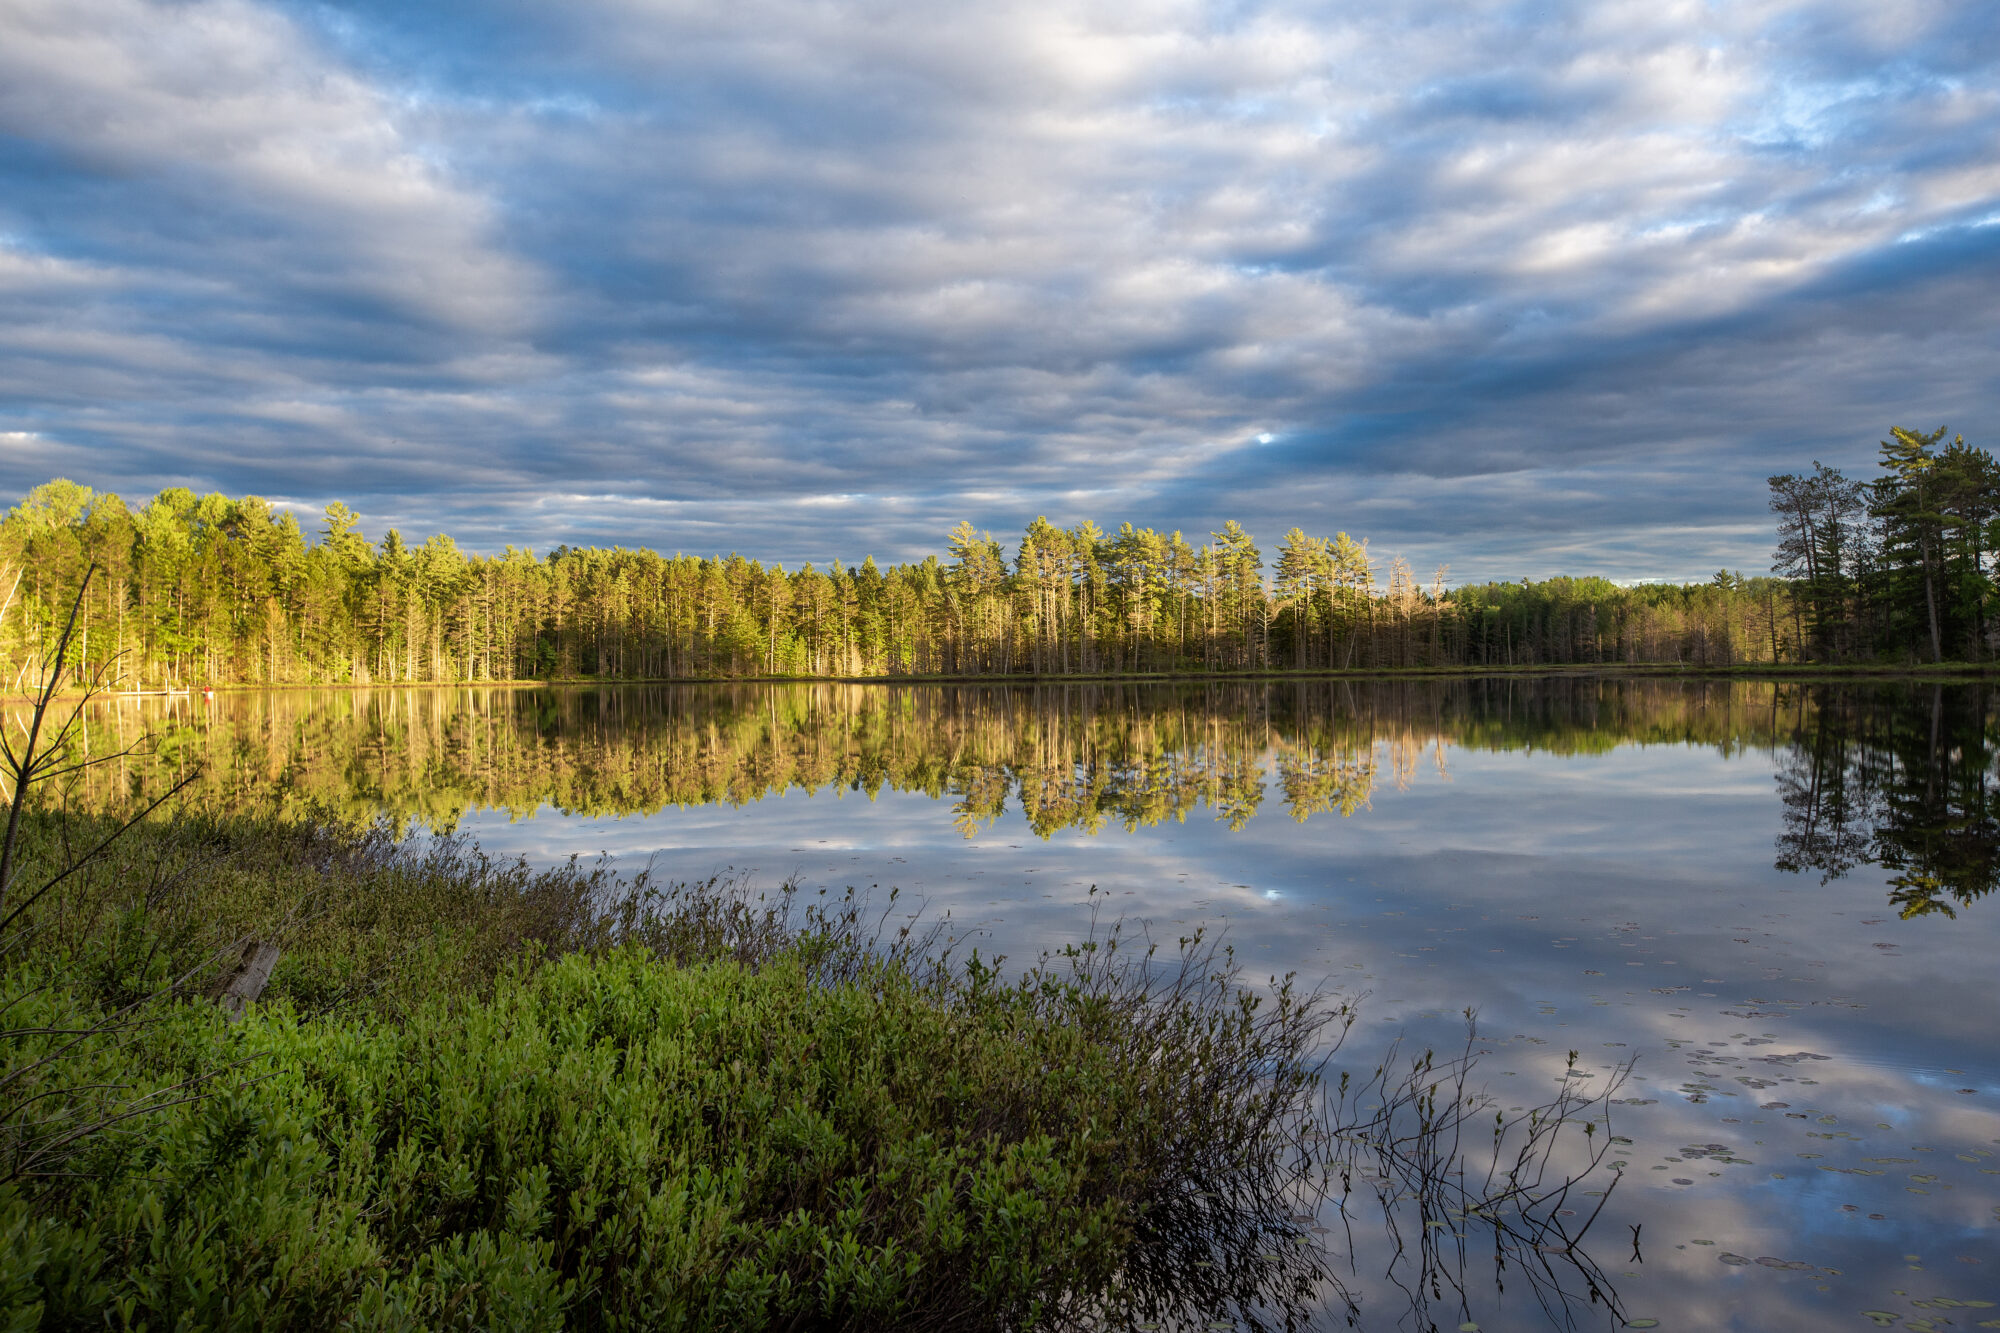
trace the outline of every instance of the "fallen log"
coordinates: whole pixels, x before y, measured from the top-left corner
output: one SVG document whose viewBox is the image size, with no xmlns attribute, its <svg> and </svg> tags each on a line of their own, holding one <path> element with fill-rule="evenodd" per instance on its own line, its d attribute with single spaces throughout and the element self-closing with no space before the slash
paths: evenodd
<svg viewBox="0 0 2000 1333">
<path fill-rule="evenodd" d="M 210 997 L 223 1008 L 231 1022 L 237 1021 L 249 1005 L 258 999 L 268 984 L 272 972 L 281 956 L 281 950 L 274 944 L 252 940 L 247 942 L 238 961 L 221 976 L 210 991 Z"/>
</svg>

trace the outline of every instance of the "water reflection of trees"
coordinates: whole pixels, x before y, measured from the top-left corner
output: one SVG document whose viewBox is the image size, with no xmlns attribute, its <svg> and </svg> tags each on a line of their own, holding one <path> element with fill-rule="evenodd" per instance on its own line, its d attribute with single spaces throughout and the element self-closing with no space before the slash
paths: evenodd
<svg viewBox="0 0 2000 1333">
<path fill-rule="evenodd" d="M 87 743 L 105 750 L 151 731 L 156 753 L 94 771 L 78 799 L 106 802 L 144 793 L 198 763 L 211 800 L 239 808 L 276 798 L 362 816 L 378 812 L 443 827 L 471 808 L 624 815 L 711 804 L 741 805 L 791 791 L 873 799 L 886 788 L 947 800 L 966 836 L 975 836 L 1015 804 L 1038 833 L 1134 829 L 1204 815 L 1236 827 L 1280 804 L 1294 820 L 1347 816 L 1366 807 L 1384 784 L 1405 787 L 1428 767 L 1447 779 L 1450 749 L 1596 753 L 1625 742 L 1694 742 L 1730 751 L 1798 732 L 1800 702 L 1758 683 L 1639 681 L 1578 677 L 1528 680 L 1207 682 L 1184 685 L 1069 683 L 1033 686 L 725 685 L 513 690 L 484 688 L 269 692 L 198 700 L 117 699 L 95 710 Z"/>
<path fill-rule="evenodd" d="M 1987 685 L 1933 685 L 1914 687 L 1813 687 L 1785 712 L 1796 724 L 1787 746 L 1779 751 L 1777 781 L 1785 812 L 1776 865 L 1785 870 L 1818 872 L 1823 883 L 1865 863 L 1890 870 L 1891 900 L 1905 918 L 1934 914 L 1951 916 L 2000 885 L 2000 783 L 1995 782 L 1996 746 L 1993 691 Z"/>
</svg>

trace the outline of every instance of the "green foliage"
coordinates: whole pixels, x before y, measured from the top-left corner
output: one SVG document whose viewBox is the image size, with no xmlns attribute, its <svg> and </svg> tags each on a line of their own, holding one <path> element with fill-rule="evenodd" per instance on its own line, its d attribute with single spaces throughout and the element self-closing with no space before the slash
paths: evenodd
<svg viewBox="0 0 2000 1333">
<path fill-rule="evenodd" d="M 38 672 L 56 620 L 92 561 L 103 571 L 83 606 L 83 634 L 69 665 L 79 679 L 113 662 L 125 685 L 174 690 L 200 684 L 710 678 L 769 675 L 858 677 L 1113 674 L 1646 661 L 1723 665 L 1772 659 L 1793 616 L 1764 588 L 1729 587 L 1698 599 L 1666 599 L 1588 579 L 1445 592 L 1441 575 L 1421 588 L 1405 563 L 1391 561 L 1384 586 L 1364 542 L 1291 530 L 1268 564 L 1254 537 L 1232 520 L 1198 548 L 1181 535 L 1123 523 L 1112 536 L 1090 521 L 1065 530 L 1039 518 L 1024 532 L 1011 567 L 999 541 L 963 522 L 948 535 L 949 562 L 785 568 L 746 559 L 560 546 L 543 558 L 510 547 L 498 557 L 467 556 L 445 535 L 414 545 L 392 530 L 372 544 L 346 505 L 329 504 L 311 546 L 296 517 L 261 500 L 165 490 L 134 514 L 118 499 L 60 479 L 36 488 L 0 522 L 0 586 L 20 581 L 15 605 L 0 613 L 0 669 Z"/>
<path fill-rule="evenodd" d="M 976 956 L 955 970 L 907 935 L 865 939 L 860 904 L 765 903 L 714 884 L 659 889 L 575 865 L 541 873 L 489 861 L 462 844 L 401 848 L 383 833 L 272 819 L 151 821 L 36 907 L 25 947 L 1 959 L 0 1136 L 14 1170 L 0 1195 L 0 1319 L 22 1326 L 247 1327 L 1043 1327 L 1108 1317 L 1174 1317 L 1265 1296 L 1295 1316 L 1320 1275 L 1318 1254 L 1293 1243 L 1320 1030 L 1344 1016 L 1313 997 L 1238 991 L 1225 961 L 1196 942 L 1175 967 L 1121 952 L 1115 933 L 1008 983 Z M 276 931 L 287 947 L 265 1002 L 235 1027 L 171 978 L 238 931 Z M 32 812 L 23 857 L 43 866 L 91 821 Z M 132 996 L 167 996 L 130 1022 Z M 84 1138 L 72 1131 L 144 1107 Z"/>
<path fill-rule="evenodd" d="M 1812 474 L 1771 476 L 1771 508 L 1779 517 L 1779 545 L 1774 568 L 1798 582 L 1795 623 L 1807 654 L 1824 661 L 1942 659 L 1984 660 L 1994 647 L 1988 606 L 1993 595 L 1992 552 L 2000 540 L 2000 466 L 1988 451 L 1967 446 L 1961 437 L 1944 446 L 1945 428 L 1922 433 L 1897 426 L 1880 448 L 1881 475 L 1864 485 L 1816 462 Z"/>
<path fill-rule="evenodd" d="M 47 1323 L 95 1322 L 111 1310 L 142 1324 L 322 1328 L 347 1313 L 379 1327 L 731 1328 L 1042 1323 L 1108 1283 L 1135 1228 L 1138 1197 L 1118 1136 L 1151 1128 L 1113 1061 L 1015 997 L 960 1009 L 938 1005 L 902 973 L 881 968 L 834 987 L 813 986 L 798 960 L 665 967 L 637 948 L 508 975 L 487 1001 L 431 1000 L 399 1023 L 302 1017 L 271 1007 L 228 1034 L 217 1016 L 183 1012 L 123 1058 L 169 1078 L 192 1052 L 214 1061 L 252 1052 L 268 1076 L 96 1149 L 59 1207 L 36 1213 L 18 1191 L 4 1200 L 16 1302 L 42 1302 Z"/>
</svg>

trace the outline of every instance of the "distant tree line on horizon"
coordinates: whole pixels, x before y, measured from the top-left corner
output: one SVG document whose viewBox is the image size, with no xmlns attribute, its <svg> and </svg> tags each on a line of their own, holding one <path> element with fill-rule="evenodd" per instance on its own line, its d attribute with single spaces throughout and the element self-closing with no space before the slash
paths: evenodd
<svg viewBox="0 0 2000 1333">
<path fill-rule="evenodd" d="M 195 684 L 340 684 L 547 679 L 1076 675 L 1656 663 L 1711 666 L 1909 655 L 1986 655 L 1996 467 L 1987 453 L 1897 430 L 1882 479 L 1863 488 L 1830 469 L 1770 481 L 1780 521 L 1779 579 L 1720 572 L 1705 584 L 1620 586 L 1598 577 L 1447 587 L 1442 569 L 1425 585 L 1401 558 L 1382 568 L 1363 541 L 1291 530 L 1267 553 L 1233 520 L 1200 545 L 1147 528 L 1031 523 L 1009 559 L 1001 543 L 961 522 L 942 555 L 880 569 L 873 560 L 789 569 L 744 558 L 574 547 L 468 556 L 443 534 L 413 546 L 394 529 L 370 542 L 347 505 L 331 503 L 311 539 L 294 514 L 262 500 L 167 489 L 139 507 L 61 478 L 36 487 L 0 521 L 0 659 L 13 685 L 35 672 L 90 568 L 73 657 L 81 675 L 110 664 L 125 688 L 180 688 Z"/>
</svg>

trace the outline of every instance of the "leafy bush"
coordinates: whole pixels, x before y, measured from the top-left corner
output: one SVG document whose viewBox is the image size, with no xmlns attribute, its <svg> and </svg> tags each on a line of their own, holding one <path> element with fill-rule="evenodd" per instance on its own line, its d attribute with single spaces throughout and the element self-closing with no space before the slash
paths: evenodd
<svg viewBox="0 0 2000 1333">
<path fill-rule="evenodd" d="M 186 817 L 148 827 L 40 905 L 29 944 L 0 964 L 0 999 L 10 1022 L 0 1080 L 14 1169 L 0 1193 L 0 1321 L 19 1326 L 364 1327 L 1053 1327 L 1265 1307 L 1279 1324 L 1301 1319 L 1325 1275 L 1289 1217 L 1304 1182 L 1302 1139 L 1317 1103 L 1308 1055 L 1334 1010 L 1286 991 L 1266 1000 L 1233 987 L 1226 960 L 1194 943 L 1174 966 L 1120 950 L 1115 934 L 1007 982 L 975 956 L 957 968 L 904 935 L 871 939 L 858 903 L 763 902 L 714 884 L 659 889 L 589 866 L 534 873 L 451 842 L 401 848 L 378 832 Z M 289 945 L 269 999 L 235 1027 L 172 983 L 259 922 L 283 924 Z M 60 820 L 37 815 L 22 843 L 34 859 L 60 850 Z"/>
<path fill-rule="evenodd" d="M 43 1300 L 50 1323 L 95 1322 L 114 1309 L 153 1324 L 322 1326 L 341 1314 L 380 1324 L 738 1328 L 794 1324 L 1037 1323 L 1107 1281 L 1133 1228 L 1106 1128 L 1123 1099 L 1104 1060 L 1075 1060 L 1069 1080 L 1098 1094 L 1068 1109 L 1032 1090 L 1063 1038 L 1045 1025 L 994 1025 L 940 1008 L 891 970 L 834 989 L 808 986 L 800 965 L 665 967 L 629 948 L 506 978 L 490 1001 L 427 1004 L 402 1023 L 300 1018 L 283 1007 L 257 1015 L 236 1035 L 209 1020 L 210 1060 L 252 1048 L 270 1057 L 272 1076 L 103 1144 L 57 1218 L 38 1227 L 21 1221 L 18 1192 L 8 1232 L 34 1239 L 26 1260 L 40 1280 L 8 1288 Z M 149 1036 L 159 1060 L 200 1026 L 189 1012 Z M 990 1103 L 1021 1101 L 1024 1084 L 1040 1112 L 1015 1125 L 994 1125 Z"/>
</svg>

